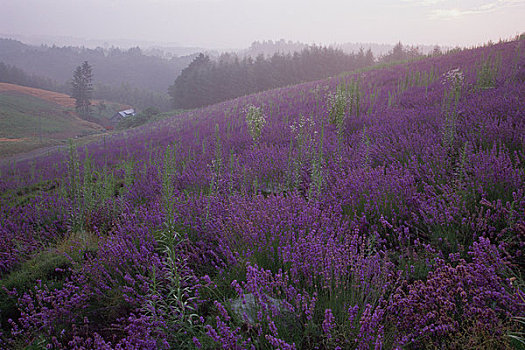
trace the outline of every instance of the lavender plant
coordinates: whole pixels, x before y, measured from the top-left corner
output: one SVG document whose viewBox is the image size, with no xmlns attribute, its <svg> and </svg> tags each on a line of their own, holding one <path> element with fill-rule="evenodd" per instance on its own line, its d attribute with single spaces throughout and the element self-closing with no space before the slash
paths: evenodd
<svg viewBox="0 0 525 350">
<path fill-rule="evenodd" d="M 508 348 L 520 342 L 525 307 L 516 286 L 522 269 L 525 219 L 525 177 L 523 145 L 525 100 L 518 40 L 467 50 L 459 50 L 433 58 L 373 68 L 329 79 L 271 90 L 199 109 L 106 138 L 78 149 L 0 167 L 0 285 L 9 289 L 0 292 L 1 348 L 44 346 L 57 349 L 258 348 L 266 349 L 475 348 Z M 497 74 L 488 89 L 476 88 L 482 57 L 497 57 Z"/>
<path fill-rule="evenodd" d="M 324 172 L 325 162 L 323 149 L 324 135 L 324 123 L 322 120 L 321 125 L 321 131 L 319 136 L 318 145 L 314 155 L 312 159 L 312 172 L 311 176 L 312 180 L 312 184 L 309 191 L 309 199 L 320 198 L 322 193 L 323 187 L 325 185 Z"/>
<path fill-rule="evenodd" d="M 293 140 L 295 140 L 295 146 L 298 154 L 291 155 L 290 164 L 292 164 L 291 174 L 289 182 L 290 182 L 289 187 L 299 187 L 301 172 L 303 167 L 311 157 L 314 150 L 314 142 L 317 131 L 315 129 L 315 122 L 312 117 L 305 117 L 301 115 L 298 120 L 293 123 L 290 127 L 293 138 L 290 142 L 290 153 L 292 150 L 294 145 Z"/>
<path fill-rule="evenodd" d="M 190 340 L 190 334 L 199 334 L 199 316 L 196 312 L 194 289 L 191 287 L 195 279 L 188 273 L 185 258 L 181 256 L 180 251 L 183 240 L 175 229 L 173 224 L 165 223 L 164 228 L 159 231 L 159 249 L 164 257 L 162 264 L 163 269 L 158 271 L 153 266 L 150 288 L 146 301 L 142 308 L 144 315 L 151 317 L 152 322 L 165 337 L 169 347 L 186 348 L 191 349 L 194 345 Z"/>
<path fill-rule="evenodd" d="M 329 114 L 329 120 L 330 124 L 335 125 L 337 130 L 338 149 L 339 153 L 343 141 L 343 137 L 345 129 L 345 121 L 349 115 L 355 113 L 355 117 L 359 117 L 360 109 L 360 97 L 359 80 L 353 80 L 348 84 L 344 83 L 337 86 L 335 94 L 328 94 L 328 103 L 330 107 Z"/>
<path fill-rule="evenodd" d="M 370 140 L 368 134 L 367 136 L 366 127 L 365 125 L 363 128 L 362 136 L 361 145 L 363 148 L 363 158 L 362 165 L 365 169 L 370 167 L 371 163 L 370 154 Z"/>
<path fill-rule="evenodd" d="M 489 58 L 483 60 L 477 68 L 476 71 L 476 89 L 487 89 L 494 88 L 496 84 L 496 80 L 501 63 L 500 55 L 493 59 Z"/>
<path fill-rule="evenodd" d="M 71 140 L 69 140 L 68 153 L 68 161 L 67 165 L 68 169 L 68 184 L 64 187 L 68 198 L 71 202 L 74 210 L 71 214 L 71 224 L 74 230 L 82 230 L 84 222 L 84 216 L 85 212 L 84 207 L 84 200 L 82 196 L 83 192 L 82 185 L 82 181 L 80 173 L 80 162 L 76 148 Z"/>
<path fill-rule="evenodd" d="M 215 150 L 214 157 L 211 162 L 210 168 L 212 172 L 212 176 L 210 184 L 210 194 L 216 194 L 218 190 L 219 186 L 219 182 L 221 179 L 221 174 L 223 166 L 222 153 L 222 147 L 218 123 L 215 126 Z"/>
<path fill-rule="evenodd" d="M 173 185 L 173 178 L 175 174 L 176 168 L 176 148 L 171 148 L 169 145 L 166 149 L 164 156 L 164 162 L 162 170 L 162 201 L 165 218 L 165 221 L 169 230 L 173 230 L 174 224 L 173 198 L 174 194 Z"/>
<path fill-rule="evenodd" d="M 463 73 L 461 72 L 459 68 L 455 68 L 444 74 L 442 80 L 442 84 L 446 86 L 446 88 L 442 106 L 442 112 L 445 118 L 444 122 L 443 131 L 442 142 L 445 148 L 449 148 L 453 146 L 456 136 L 457 119 L 458 115 L 457 112 L 459 101 L 461 94 L 464 77 Z"/>
</svg>

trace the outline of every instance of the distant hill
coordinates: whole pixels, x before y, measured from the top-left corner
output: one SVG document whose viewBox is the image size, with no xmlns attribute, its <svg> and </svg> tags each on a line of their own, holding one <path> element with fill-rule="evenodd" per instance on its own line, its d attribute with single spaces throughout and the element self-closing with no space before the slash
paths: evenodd
<svg viewBox="0 0 525 350">
<path fill-rule="evenodd" d="M 249 56 L 254 58 L 261 54 L 267 57 L 278 53 L 285 54 L 299 52 L 308 47 L 309 44 L 296 41 L 295 42 L 288 40 L 281 39 L 277 41 L 268 40 L 266 41 L 254 41 L 248 49 L 239 51 L 239 56 Z M 370 49 L 373 54 L 376 58 L 386 55 L 395 48 L 395 44 L 363 43 L 344 43 L 340 44 L 336 43 L 332 43 L 328 47 L 339 49 L 348 54 L 357 53 L 362 49 L 366 51 Z M 410 48 L 416 48 L 423 54 L 428 54 L 432 52 L 436 45 L 409 45 Z M 441 47 L 442 50 L 450 49 L 450 47 Z"/>
<path fill-rule="evenodd" d="M 95 89 L 94 96 L 101 99 L 105 99 L 131 105 L 136 108 L 141 109 L 154 106 L 164 111 L 170 109 L 170 102 L 167 90 L 181 72 L 193 59 L 196 55 L 160 57 L 149 55 L 145 53 L 138 47 L 127 49 L 98 47 L 94 49 L 68 46 L 63 47 L 42 45 L 38 46 L 28 45 L 16 40 L 0 38 L 0 62 L 4 69 L 0 69 L 0 82 L 14 83 L 49 89 L 67 93 L 74 69 L 84 61 L 88 61 L 93 68 Z M 14 73 L 25 78 L 14 81 L 3 79 L 7 73 Z M 21 80 L 30 80 L 31 84 L 25 83 Z"/>
<path fill-rule="evenodd" d="M 173 106 L 177 108 L 188 109 L 209 105 L 252 93 L 307 81 L 312 81 L 320 79 L 372 65 L 375 61 L 371 51 L 361 51 L 357 54 L 346 54 L 341 50 L 326 47 L 310 46 L 292 54 L 276 54 L 267 58 L 260 54 L 255 60 L 249 57 L 240 58 L 232 54 L 223 54 L 215 61 L 206 55 L 200 54 L 188 67 L 183 70 L 169 89 L 169 93 L 173 100 Z"/>
<path fill-rule="evenodd" d="M 94 115 L 91 121 L 81 119 L 75 111 L 75 100 L 67 95 L 50 91 L 5 83 L 0 83 L 0 157 L 3 157 L 37 148 L 59 145 L 69 138 L 76 138 L 105 132 L 103 125 L 108 125 L 107 121 L 116 110 L 124 109 L 128 106 L 102 101 L 94 101 Z"/>
<path fill-rule="evenodd" d="M 167 89 L 178 75 L 192 60 L 193 56 L 176 57 L 169 60 L 143 54 L 141 49 L 137 47 L 124 50 L 117 48 L 105 49 L 101 48 L 91 49 L 79 47 L 36 46 L 23 44 L 22 42 L 10 39 L 0 39 L 0 61 L 17 67 L 29 73 L 48 77 L 61 83 L 70 80 L 75 67 L 84 61 L 88 61 L 93 67 L 95 83 L 114 86 L 126 84 L 158 92 L 166 93 Z"/>
<path fill-rule="evenodd" d="M 43 44 L 49 46 L 73 46 L 91 48 L 93 49 L 99 47 L 106 49 L 113 47 L 118 47 L 122 49 L 127 49 L 138 46 L 142 48 L 144 54 L 154 56 L 169 58 L 183 56 L 206 51 L 207 53 L 209 49 L 201 47 L 188 47 L 176 42 L 161 42 L 144 40 L 128 39 L 99 39 L 83 38 L 68 36 L 40 35 L 5 34 L 0 32 L 0 37 L 4 37 L 14 39 L 29 45 L 39 46 Z"/>
</svg>

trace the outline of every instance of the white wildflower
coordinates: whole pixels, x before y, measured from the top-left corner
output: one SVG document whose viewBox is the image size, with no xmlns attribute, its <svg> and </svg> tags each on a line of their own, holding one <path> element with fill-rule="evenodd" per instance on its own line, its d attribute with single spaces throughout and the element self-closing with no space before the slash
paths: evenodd
<svg viewBox="0 0 525 350">
<path fill-rule="evenodd" d="M 251 135 L 254 143 L 258 143 L 262 133 L 263 128 L 266 124 L 266 118 L 263 114 L 261 107 L 257 107 L 253 105 L 248 105 L 245 110 L 246 116 L 246 121 Z"/>
<path fill-rule="evenodd" d="M 458 68 L 454 68 L 443 74 L 442 79 L 442 84 L 445 85 L 449 84 L 455 87 L 458 87 L 462 85 L 464 80 L 464 75 L 462 71 Z"/>
</svg>

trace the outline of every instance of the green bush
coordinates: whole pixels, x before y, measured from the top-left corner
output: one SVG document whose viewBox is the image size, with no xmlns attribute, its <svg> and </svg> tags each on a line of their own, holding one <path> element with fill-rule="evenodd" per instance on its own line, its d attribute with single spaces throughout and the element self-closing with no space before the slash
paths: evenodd
<svg viewBox="0 0 525 350">
<path fill-rule="evenodd" d="M 16 269 L 6 276 L 0 282 L 0 320 L 2 328 L 6 329 L 8 319 L 14 319 L 18 318 L 19 314 L 16 297 L 9 295 L 6 290 L 16 290 L 19 296 L 30 289 L 40 280 L 43 284 L 47 285 L 50 289 L 60 287 L 65 279 L 68 270 L 71 266 L 71 263 L 64 254 L 54 251 L 46 251 L 39 254 L 22 264 Z"/>
</svg>

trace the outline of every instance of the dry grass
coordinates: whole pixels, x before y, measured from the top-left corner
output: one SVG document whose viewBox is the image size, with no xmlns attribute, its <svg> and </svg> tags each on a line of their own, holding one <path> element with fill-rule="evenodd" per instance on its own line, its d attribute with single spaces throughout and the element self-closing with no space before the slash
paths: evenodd
<svg viewBox="0 0 525 350">
<path fill-rule="evenodd" d="M 22 86 L 13 84 L 5 83 L 0 83 L 0 93 L 3 92 L 13 91 L 33 96 L 47 101 L 52 102 L 64 107 L 69 108 L 75 108 L 75 99 L 66 94 L 45 90 L 41 89 Z M 92 100 L 92 105 L 97 105 L 104 101 L 101 100 Z M 128 106 L 122 105 L 123 108 Z"/>
</svg>

